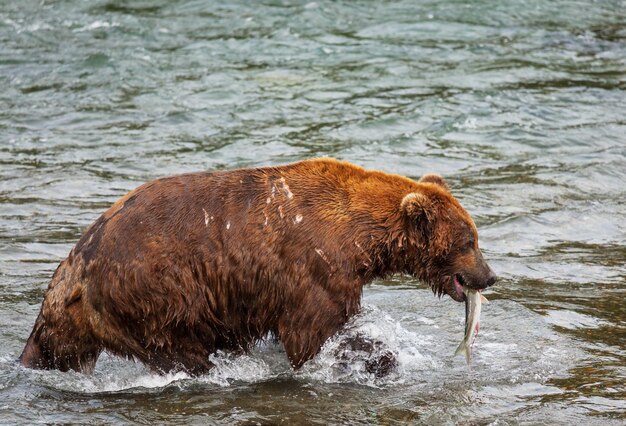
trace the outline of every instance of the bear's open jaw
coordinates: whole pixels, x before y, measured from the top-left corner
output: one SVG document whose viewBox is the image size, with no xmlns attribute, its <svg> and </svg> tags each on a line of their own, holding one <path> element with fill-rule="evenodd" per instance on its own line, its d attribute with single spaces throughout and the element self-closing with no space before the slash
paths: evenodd
<svg viewBox="0 0 626 426">
<path fill-rule="evenodd" d="M 461 301 L 465 300 L 465 295 L 463 289 L 465 285 L 465 281 L 462 276 L 463 275 L 457 274 L 455 274 L 453 279 L 454 283 L 454 287 L 457 293 L 457 294 Z"/>
</svg>

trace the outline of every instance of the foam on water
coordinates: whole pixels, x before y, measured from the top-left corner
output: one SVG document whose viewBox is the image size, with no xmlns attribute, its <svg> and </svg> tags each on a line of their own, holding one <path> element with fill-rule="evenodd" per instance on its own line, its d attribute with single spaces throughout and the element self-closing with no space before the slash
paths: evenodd
<svg viewBox="0 0 626 426">
<path fill-rule="evenodd" d="M 302 371 L 297 373 L 299 377 L 327 383 L 356 383 L 376 387 L 386 385 L 403 383 L 406 377 L 411 377 L 422 371 L 429 370 L 437 367 L 439 363 L 430 355 L 420 352 L 420 348 L 428 347 L 432 340 L 431 336 L 422 336 L 408 330 L 398 321 L 385 312 L 375 306 L 365 305 L 361 313 L 353 318 L 342 331 L 327 341 L 317 356 L 303 367 Z M 379 357 L 387 351 L 391 351 L 399 364 L 390 374 L 378 379 L 374 374 L 367 371 L 365 361 Z M 372 353 L 367 354 L 349 351 L 342 351 L 342 344 L 358 336 L 364 336 L 369 339 L 382 342 L 381 346 L 376 348 Z M 338 358 L 338 352 L 348 359 Z"/>
<path fill-rule="evenodd" d="M 89 375 L 80 373 L 38 370 L 26 370 L 29 378 L 34 382 L 45 387 L 69 392 L 86 393 L 99 393 L 116 392 L 133 389 L 152 389 L 163 388 L 190 378 L 186 373 L 176 373 L 161 375 L 153 373 L 143 366 L 129 361 L 111 358 L 103 354 L 94 373 Z"/>
<path fill-rule="evenodd" d="M 209 373 L 199 378 L 198 380 L 205 383 L 218 385 L 223 387 L 229 386 L 235 382 L 241 382 L 252 383 L 270 379 L 276 376 L 277 372 L 272 369 L 269 363 L 258 357 L 254 357 L 254 350 L 251 354 L 235 355 L 219 351 L 208 358 L 216 365 Z"/>
<path fill-rule="evenodd" d="M 210 356 L 210 360 L 215 364 L 214 368 L 205 375 L 194 377 L 182 372 L 164 374 L 162 375 L 151 371 L 142 364 L 102 354 L 93 373 L 89 375 L 73 372 L 66 372 L 38 370 L 27 370 L 20 367 L 15 367 L 26 373 L 28 379 L 46 387 L 70 392 L 87 393 L 117 392 L 126 390 L 157 389 L 175 386 L 182 389 L 192 384 L 200 384 L 223 387 L 242 382 L 251 383 L 268 380 L 276 377 L 284 371 L 275 363 L 269 362 L 261 355 L 263 342 L 249 354 L 237 355 L 219 351 Z"/>
</svg>

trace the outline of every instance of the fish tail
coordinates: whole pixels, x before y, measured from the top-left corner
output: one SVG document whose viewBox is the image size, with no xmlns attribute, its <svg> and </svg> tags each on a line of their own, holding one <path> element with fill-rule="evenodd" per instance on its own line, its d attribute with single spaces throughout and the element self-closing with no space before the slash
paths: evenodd
<svg viewBox="0 0 626 426">
<path fill-rule="evenodd" d="M 465 340 L 461 342 L 456 350 L 454 355 L 456 356 L 464 353 L 468 366 L 470 362 L 471 352 L 470 348 L 465 344 Z"/>
</svg>

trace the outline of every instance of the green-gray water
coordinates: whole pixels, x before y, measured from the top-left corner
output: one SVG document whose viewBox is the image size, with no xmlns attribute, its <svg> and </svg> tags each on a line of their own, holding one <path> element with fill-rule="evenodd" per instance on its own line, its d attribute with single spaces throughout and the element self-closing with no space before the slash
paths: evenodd
<svg viewBox="0 0 626 426">
<path fill-rule="evenodd" d="M 383 424 L 623 424 L 626 417 L 626 2 L 622 1 L 297 1 L 226 2 L 208 1 L 0 1 L 0 423 L 185 424 L 360 423 Z M 136 363 L 102 356 L 94 375 L 24 370 L 15 364 L 33 324 L 51 274 L 89 224 L 117 198 L 146 180 L 175 173 L 284 163 L 316 156 L 331 156 L 416 178 L 427 171 L 443 174 L 478 225 L 483 251 L 501 280 L 489 293 L 471 370 L 452 354 L 463 333 L 464 305 L 435 297 L 422 285 L 405 278 L 375 283 L 364 291 L 364 312 L 300 371 L 293 373 L 280 346 L 267 341 L 240 358 L 216 354 L 217 369 L 200 378 L 154 375 Z M 346 370 L 331 354 L 343 337 L 359 331 L 379 338 L 399 356 L 398 370 L 382 380 L 369 377 L 357 356 Z"/>
</svg>

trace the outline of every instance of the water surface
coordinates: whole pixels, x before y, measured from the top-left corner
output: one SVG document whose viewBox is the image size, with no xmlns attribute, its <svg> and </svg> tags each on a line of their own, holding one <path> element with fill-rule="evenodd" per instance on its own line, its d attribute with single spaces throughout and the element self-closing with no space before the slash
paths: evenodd
<svg viewBox="0 0 626 426">
<path fill-rule="evenodd" d="M 271 1 L 253 2 L 171 1 L 0 1 L 0 423 L 215 424 L 289 423 L 472 424 L 624 424 L 626 412 L 626 1 L 562 1 L 491 2 L 425 1 Z M 244 357 L 215 354 L 216 369 L 204 377 L 155 376 L 137 363 L 102 356 L 93 375 L 23 370 L 14 364 L 31 329 L 52 272 L 91 222 L 118 197 L 147 180 L 175 173 L 280 164 L 316 156 L 330 156 L 415 178 L 429 171 L 443 174 L 478 225 L 483 252 L 501 279 L 489 293 L 471 370 L 452 354 L 463 333 L 463 306 L 446 298 L 438 300 L 421 284 L 401 276 L 366 288 L 363 312 L 299 372 L 291 371 L 281 346 L 265 341 Z M 398 370 L 382 380 L 369 376 L 357 355 L 347 369 L 333 355 L 333 348 L 355 332 L 381 339 L 399 358 Z"/>
</svg>

